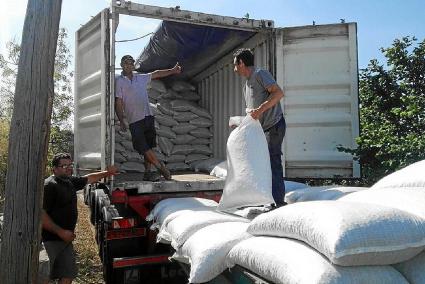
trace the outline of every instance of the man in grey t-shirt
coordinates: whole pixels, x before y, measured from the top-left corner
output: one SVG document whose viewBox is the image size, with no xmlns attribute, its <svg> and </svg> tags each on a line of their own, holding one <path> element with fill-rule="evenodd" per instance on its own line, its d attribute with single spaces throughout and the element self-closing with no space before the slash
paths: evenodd
<svg viewBox="0 0 425 284">
<path fill-rule="evenodd" d="M 272 194 L 277 206 L 284 205 L 285 186 L 284 185 L 282 161 L 281 157 L 282 153 L 281 148 L 286 129 L 286 124 L 279 101 L 283 98 L 284 94 L 282 90 L 268 71 L 263 69 L 254 68 L 254 56 L 251 50 L 247 49 L 239 49 L 234 54 L 234 72 L 247 79 L 243 88 L 246 105 L 249 112 L 254 119 L 259 119 L 267 138 L 270 156 L 272 175 Z"/>
</svg>

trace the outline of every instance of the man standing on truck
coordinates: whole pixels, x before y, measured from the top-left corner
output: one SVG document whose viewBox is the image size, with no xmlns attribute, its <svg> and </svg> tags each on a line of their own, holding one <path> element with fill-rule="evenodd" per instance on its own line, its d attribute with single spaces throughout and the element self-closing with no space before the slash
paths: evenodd
<svg viewBox="0 0 425 284">
<path fill-rule="evenodd" d="M 150 107 L 147 91 L 147 85 L 152 80 L 168 76 L 181 73 L 181 67 L 178 62 L 172 69 L 157 70 L 146 74 L 140 74 L 132 73 L 135 69 L 134 65 L 135 61 L 131 55 L 124 55 L 121 60 L 122 74 L 116 80 L 115 91 L 116 101 L 115 99 L 116 108 L 115 106 L 116 113 L 120 122 L 121 130 L 126 131 L 128 126 L 124 120 L 124 111 L 128 122 L 132 138 L 133 147 L 139 154 L 144 156 L 145 171 L 144 180 L 155 181 L 156 179 L 154 174 L 150 172 L 151 165 L 158 169 L 167 181 L 171 179 L 171 174 L 164 164 L 159 161 L 153 150 L 156 145 L 156 134 L 153 113 Z"/>
<path fill-rule="evenodd" d="M 91 173 L 81 177 L 76 177 L 72 176 L 73 165 L 70 154 L 64 153 L 59 153 L 54 156 L 51 163 L 53 175 L 47 178 L 44 183 L 44 197 L 42 215 L 42 240 L 49 257 L 50 265 L 50 277 L 52 280 L 59 279 L 59 284 L 70 283 L 77 275 L 77 269 L 74 249 L 72 243 L 75 237 L 74 231 L 76 226 L 78 213 L 77 210 L 77 198 L 76 191 L 81 190 L 86 184 L 90 184 L 98 181 L 103 178 L 117 174 L 117 168 L 113 166 L 108 167 L 106 171 L 102 171 Z"/>
<path fill-rule="evenodd" d="M 282 161 L 281 157 L 282 153 L 281 148 L 286 129 L 286 125 L 280 102 L 284 95 L 283 91 L 278 85 L 268 70 L 254 68 L 254 53 L 249 49 L 239 49 L 233 55 L 234 58 L 233 63 L 235 72 L 246 79 L 243 91 L 247 109 L 253 119 L 259 119 L 267 139 L 270 157 L 272 174 L 272 194 L 277 206 L 284 206 L 285 185 L 284 185 Z"/>
</svg>

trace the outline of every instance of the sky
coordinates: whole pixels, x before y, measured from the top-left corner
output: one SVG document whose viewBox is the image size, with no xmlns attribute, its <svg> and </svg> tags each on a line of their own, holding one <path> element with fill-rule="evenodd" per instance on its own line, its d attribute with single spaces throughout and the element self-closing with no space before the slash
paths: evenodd
<svg viewBox="0 0 425 284">
<path fill-rule="evenodd" d="M 287 0 L 271 0 L 267 1 L 251 0 L 215 0 L 211 1 L 187 0 L 147 1 L 137 0 L 133 2 L 164 7 L 171 7 L 180 6 L 180 9 L 226 16 L 243 17 L 248 13 L 250 19 L 262 19 L 273 20 L 276 27 L 288 27 L 310 25 L 315 21 L 316 25 L 338 23 L 343 19 L 347 22 L 357 22 L 357 27 L 359 64 L 359 68 L 365 68 L 371 59 L 377 59 L 382 63 L 386 63 L 380 49 L 382 47 L 390 47 L 394 39 L 406 36 L 414 36 L 420 40 L 425 39 L 425 0 Z M 60 26 L 66 28 L 69 34 L 68 42 L 72 55 L 74 54 L 74 34 L 79 27 L 103 9 L 109 6 L 109 0 L 63 0 Z M 14 39 L 20 44 L 27 0 L 0 0 L 0 53 L 5 55 L 6 42 Z M 137 17 L 121 16 L 117 36 L 117 40 L 133 39 L 154 31 L 159 22 L 143 20 Z M 117 59 L 127 53 L 138 56 L 146 44 L 146 39 L 128 43 L 118 43 L 116 53 Z"/>
</svg>

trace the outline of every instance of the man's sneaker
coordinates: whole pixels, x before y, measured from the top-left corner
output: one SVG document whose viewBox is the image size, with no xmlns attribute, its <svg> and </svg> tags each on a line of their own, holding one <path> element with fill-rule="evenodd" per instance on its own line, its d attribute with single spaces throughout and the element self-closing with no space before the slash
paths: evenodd
<svg viewBox="0 0 425 284">
<path fill-rule="evenodd" d="M 159 181 L 159 175 L 155 172 L 145 172 L 144 175 L 143 180 L 146 181 L 156 182 Z"/>
<path fill-rule="evenodd" d="M 159 170 L 166 180 L 171 180 L 171 174 L 169 170 L 167 169 L 163 163 L 161 163 L 161 166 Z"/>
</svg>

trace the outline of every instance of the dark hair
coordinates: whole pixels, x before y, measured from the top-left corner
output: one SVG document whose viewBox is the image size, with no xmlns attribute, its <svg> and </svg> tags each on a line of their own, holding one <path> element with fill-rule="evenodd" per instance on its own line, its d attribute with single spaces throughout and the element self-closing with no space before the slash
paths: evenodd
<svg viewBox="0 0 425 284">
<path fill-rule="evenodd" d="M 134 58 L 130 55 L 124 55 L 121 59 L 121 63 L 126 62 L 124 61 L 130 60 L 134 62 L 135 62 Z"/>
<path fill-rule="evenodd" d="M 238 49 L 233 55 L 235 59 L 236 57 L 236 62 L 239 63 L 239 60 L 242 60 L 246 66 L 254 66 L 254 56 L 253 52 L 250 49 L 244 48 L 240 49 Z"/>
<path fill-rule="evenodd" d="M 68 153 L 58 153 L 57 155 L 56 153 L 52 159 L 51 164 L 52 167 L 58 167 L 61 159 L 67 159 L 72 160 L 71 155 Z"/>
</svg>

